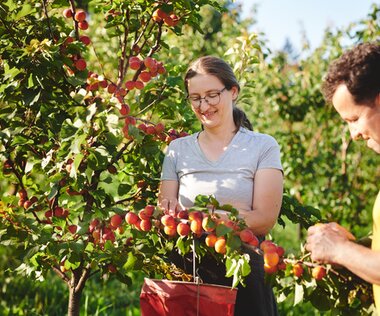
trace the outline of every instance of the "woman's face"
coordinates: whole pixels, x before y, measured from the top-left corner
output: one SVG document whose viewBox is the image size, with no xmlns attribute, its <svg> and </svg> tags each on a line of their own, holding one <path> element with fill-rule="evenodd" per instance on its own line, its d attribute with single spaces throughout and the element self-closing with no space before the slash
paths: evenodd
<svg viewBox="0 0 380 316">
<path fill-rule="evenodd" d="M 205 128 L 213 128 L 221 126 L 227 126 L 233 123 L 232 108 L 233 110 L 233 101 L 238 97 L 238 91 L 237 87 L 233 87 L 231 90 L 227 90 L 221 81 L 216 76 L 200 73 L 188 80 L 188 86 L 189 100 L 191 103 L 192 108 L 195 114 Z"/>
</svg>

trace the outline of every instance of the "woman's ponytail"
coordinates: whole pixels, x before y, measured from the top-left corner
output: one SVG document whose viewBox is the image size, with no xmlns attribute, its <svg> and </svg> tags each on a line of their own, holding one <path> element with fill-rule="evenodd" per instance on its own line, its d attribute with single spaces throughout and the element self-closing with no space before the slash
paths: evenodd
<svg viewBox="0 0 380 316">
<path fill-rule="evenodd" d="M 246 115 L 244 111 L 239 108 L 235 106 L 233 108 L 233 118 L 235 126 L 237 131 L 242 127 L 252 131 L 253 129 L 252 125 Z"/>
</svg>

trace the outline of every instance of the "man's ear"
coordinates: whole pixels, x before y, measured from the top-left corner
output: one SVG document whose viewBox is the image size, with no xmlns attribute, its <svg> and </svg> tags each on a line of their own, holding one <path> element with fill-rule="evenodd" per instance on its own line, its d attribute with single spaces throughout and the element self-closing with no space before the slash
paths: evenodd
<svg viewBox="0 0 380 316">
<path fill-rule="evenodd" d="M 380 94 L 379 92 L 375 98 L 375 106 L 376 106 L 380 107 Z"/>
</svg>

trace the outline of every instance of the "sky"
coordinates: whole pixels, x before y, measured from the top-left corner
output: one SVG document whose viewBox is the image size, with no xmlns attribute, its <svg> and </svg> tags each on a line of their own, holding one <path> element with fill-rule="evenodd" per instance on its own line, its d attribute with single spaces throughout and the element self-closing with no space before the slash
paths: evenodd
<svg viewBox="0 0 380 316">
<path fill-rule="evenodd" d="M 366 17 L 370 10 L 372 3 L 380 4 L 380 1 L 370 0 L 235 0 L 243 5 L 243 17 L 248 15 L 253 5 L 257 5 L 257 13 L 256 17 L 257 23 L 254 27 L 253 31 L 260 31 L 264 32 L 267 39 L 269 48 L 276 50 L 283 48 L 287 36 L 297 51 L 299 51 L 301 46 L 302 30 L 304 30 L 309 41 L 312 49 L 318 47 L 321 42 L 326 27 L 346 27 L 352 22 L 356 22 Z"/>
</svg>

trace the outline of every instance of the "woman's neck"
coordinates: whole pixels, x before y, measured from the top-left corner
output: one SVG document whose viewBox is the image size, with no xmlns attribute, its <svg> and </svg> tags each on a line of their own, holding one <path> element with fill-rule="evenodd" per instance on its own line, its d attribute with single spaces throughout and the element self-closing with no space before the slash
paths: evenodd
<svg viewBox="0 0 380 316">
<path fill-rule="evenodd" d="M 205 143 L 212 143 L 217 144 L 217 143 L 225 146 L 229 144 L 235 135 L 237 131 L 236 130 L 236 126 L 234 125 L 227 128 L 228 127 L 222 128 L 214 128 L 210 129 L 206 128 L 202 131 L 200 136 Z"/>
</svg>

